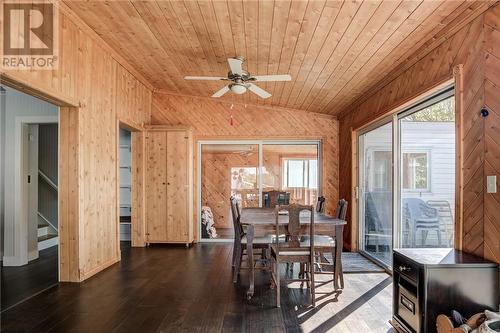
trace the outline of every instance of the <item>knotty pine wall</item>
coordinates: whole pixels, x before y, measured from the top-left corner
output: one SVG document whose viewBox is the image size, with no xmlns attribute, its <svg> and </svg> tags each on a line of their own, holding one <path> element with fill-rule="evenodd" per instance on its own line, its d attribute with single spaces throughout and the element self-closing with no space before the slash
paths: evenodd
<svg viewBox="0 0 500 333">
<path fill-rule="evenodd" d="M 415 63 L 404 71 L 395 79 L 378 90 L 365 101 L 343 113 L 339 119 L 340 125 L 340 150 L 339 191 L 341 197 L 351 198 L 353 188 L 352 177 L 352 131 L 360 128 L 374 120 L 388 114 L 397 107 L 429 90 L 438 84 L 454 77 L 454 71 L 458 65 L 463 65 L 463 115 L 461 144 L 463 151 L 462 157 L 463 199 L 462 211 L 463 229 L 459 238 L 465 251 L 500 262 L 500 194 L 486 194 L 485 183 L 486 175 L 495 174 L 500 177 L 500 126 L 500 88 L 500 6 L 496 5 L 460 29 L 452 36 L 420 58 L 414 59 Z M 488 118 L 481 118 L 480 109 L 485 103 L 491 111 Z M 356 233 L 346 233 L 346 242 L 355 245 Z"/>
<path fill-rule="evenodd" d="M 204 152 L 202 156 L 202 205 L 210 207 L 212 211 L 216 229 L 221 228 L 233 228 L 232 222 L 229 199 L 231 195 L 231 167 L 258 167 L 259 162 L 258 151 L 255 151 L 250 154 L 244 156 L 238 152 L 228 153 L 230 152 Z"/>
<path fill-rule="evenodd" d="M 149 122 L 151 101 L 151 87 L 137 80 L 137 74 L 91 30 L 69 10 L 59 3 L 59 69 L 52 71 L 10 71 L 1 74 L 3 82 L 61 105 L 60 116 L 60 281 L 81 281 L 120 260 L 117 221 L 117 169 L 118 120 L 139 128 L 145 123 Z"/>
<path fill-rule="evenodd" d="M 484 56 L 485 60 L 484 69 L 484 103 L 491 113 L 484 121 L 484 175 L 497 175 L 497 189 L 500 189 L 500 75 L 500 4 L 486 12 L 484 19 Z M 483 223 L 484 241 L 484 247 L 483 252 L 485 257 L 500 263 L 500 193 L 491 194 L 484 191 L 484 219 Z"/>
<path fill-rule="evenodd" d="M 153 99 L 151 117 L 151 124 L 184 125 L 192 126 L 195 144 L 200 140 L 263 139 L 322 139 L 322 184 L 323 194 L 327 199 L 326 213 L 333 214 L 339 197 L 338 192 L 338 122 L 334 117 L 326 115 L 295 110 L 268 108 L 270 107 L 257 106 L 237 104 L 230 110 L 230 104 L 216 101 L 212 99 L 183 96 L 176 96 L 163 93 L 153 93 Z M 195 176 L 195 212 L 197 212 L 197 179 Z M 197 175 L 197 159 L 195 155 L 195 175 Z M 233 125 L 230 124 L 231 111 L 233 115 Z M 195 230 L 198 230 L 197 219 L 195 217 Z"/>
</svg>

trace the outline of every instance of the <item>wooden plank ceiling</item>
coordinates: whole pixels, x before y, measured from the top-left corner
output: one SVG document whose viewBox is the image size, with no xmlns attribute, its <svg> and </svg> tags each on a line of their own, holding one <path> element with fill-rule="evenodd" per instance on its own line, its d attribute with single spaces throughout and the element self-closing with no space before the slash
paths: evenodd
<svg viewBox="0 0 500 333">
<path fill-rule="evenodd" d="M 274 95 L 265 101 L 249 92 L 239 96 L 228 93 L 223 99 L 235 102 L 291 108 L 336 115 L 366 95 L 386 75 L 406 65 L 415 51 L 423 52 L 446 38 L 448 32 L 484 9 L 489 3 L 466 1 L 437 1 L 433 0 L 347 1 L 302 0 L 226 1 L 72 1 L 64 2 L 135 68 L 149 80 L 156 89 L 171 93 L 208 97 L 225 84 L 220 82 L 188 82 L 182 78 L 187 75 L 226 76 L 228 57 L 243 56 L 246 60 L 244 68 L 253 75 L 278 74 L 291 74 L 292 82 L 258 83 L 262 87 Z"/>
</svg>

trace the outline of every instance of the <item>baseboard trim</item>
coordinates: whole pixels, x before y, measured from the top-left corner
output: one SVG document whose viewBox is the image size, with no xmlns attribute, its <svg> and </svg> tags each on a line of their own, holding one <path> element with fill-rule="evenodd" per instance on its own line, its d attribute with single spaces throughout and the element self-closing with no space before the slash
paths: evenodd
<svg viewBox="0 0 500 333">
<path fill-rule="evenodd" d="M 31 261 L 39 258 L 39 254 L 38 250 L 32 250 L 34 251 L 29 251 L 28 256 L 28 261 Z"/>
<path fill-rule="evenodd" d="M 108 268 L 116 263 L 120 261 L 120 258 L 114 258 L 99 266 L 92 269 L 87 272 L 83 272 L 83 270 L 80 274 L 80 282 L 81 282 L 104 270 Z"/>
<path fill-rule="evenodd" d="M 13 256 L 4 256 L 3 259 L 3 266 L 22 266 L 27 264 L 27 262 L 23 262 L 20 258 Z"/>
</svg>

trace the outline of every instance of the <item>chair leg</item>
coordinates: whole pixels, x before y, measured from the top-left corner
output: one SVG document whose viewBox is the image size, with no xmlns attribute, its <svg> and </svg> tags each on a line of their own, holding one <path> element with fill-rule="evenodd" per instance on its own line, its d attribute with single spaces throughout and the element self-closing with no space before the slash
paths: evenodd
<svg viewBox="0 0 500 333">
<path fill-rule="evenodd" d="M 315 294 L 315 282 L 314 269 L 314 265 L 312 262 L 310 265 L 309 263 L 310 271 L 310 286 L 312 302 L 312 306 L 315 307 L 316 307 Z"/>
<path fill-rule="evenodd" d="M 339 264 L 340 266 L 340 271 L 339 269 L 340 273 L 339 275 L 340 279 L 340 285 L 341 289 L 344 289 L 344 280 L 343 271 L 342 262 L 341 260 Z"/>
<path fill-rule="evenodd" d="M 426 241 L 428 234 L 428 230 L 422 230 L 422 246 L 426 245 Z"/>
<path fill-rule="evenodd" d="M 275 280 L 276 286 L 276 292 L 277 290 L 276 297 L 276 305 L 279 309 L 280 307 L 280 280 L 279 267 L 279 263 L 278 259 L 276 259 L 275 264 L 275 276 L 276 282 Z"/>
<path fill-rule="evenodd" d="M 437 230 L 438 244 L 438 246 L 441 246 L 442 242 L 441 236 L 441 232 L 439 228 L 439 227 L 435 230 Z"/>
<path fill-rule="evenodd" d="M 235 266 L 233 272 L 233 283 L 235 283 L 237 282 L 240 269 L 241 265 L 243 251 L 241 245 L 242 244 L 236 244 L 234 248 L 235 250 L 234 257 L 235 255 Z"/>
<path fill-rule="evenodd" d="M 304 264 L 305 268 L 304 277 L 306 284 L 306 288 L 309 289 L 311 287 L 310 282 L 310 276 L 309 271 L 314 268 L 309 267 L 312 265 Z"/>
<path fill-rule="evenodd" d="M 236 255 L 237 251 L 236 246 L 237 248 L 236 240 L 233 244 L 232 262 L 232 267 L 234 268 L 236 264 Z"/>
</svg>

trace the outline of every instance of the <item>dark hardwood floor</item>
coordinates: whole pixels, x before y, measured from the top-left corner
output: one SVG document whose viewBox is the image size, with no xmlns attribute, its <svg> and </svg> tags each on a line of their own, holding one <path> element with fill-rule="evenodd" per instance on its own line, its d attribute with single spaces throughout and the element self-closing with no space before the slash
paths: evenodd
<svg viewBox="0 0 500 333">
<path fill-rule="evenodd" d="M 34 295 L 58 283 L 58 246 L 54 246 L 39 252 L 39 258 L 34 260 L 23 266 L 13 267 L 1 267 L 1 310 L 7 309 L 21 301 Z"/>
<path fill-rule="evenodd" d="M 340 293 L 332 293 L 331 283 L 317 289 L 317 309 L 309 308 L 309 293 L 295 284 L 282 287 L 282 308 L 275 308 L 275 291 L 269 288 L 269 276 L 267 272 L 258 271 L 256 278 L 256 294 L 250 302 L 245 299 L 247 276 L 243 271 L 239 284 L 234 285 L 231 280 L 231 244 L 198 244 L 187 250 L 184 246 L 153 246 L 149 248 L 130 248 L 129 242 L 122 245 L 122 261 L 80 284 L 61 284 L 2 313 L 2 332 L 194 332 L 353 332 L 376 332 L 385 333 L 391 330 L 388 323 L 391 315 L 391 277 L 384 273 L 362 274 L 346 274 L 346 289 Z M 328 279 L 327 275 L 318 275 L 319 279 Z"/>
</svg>

